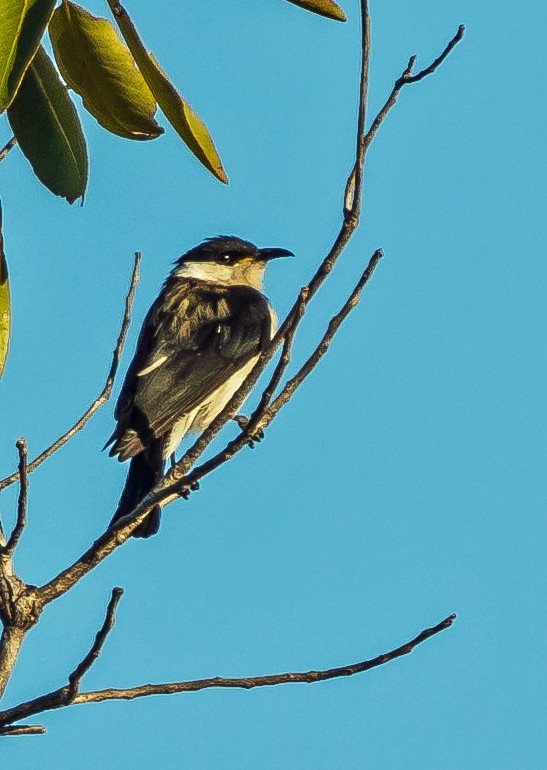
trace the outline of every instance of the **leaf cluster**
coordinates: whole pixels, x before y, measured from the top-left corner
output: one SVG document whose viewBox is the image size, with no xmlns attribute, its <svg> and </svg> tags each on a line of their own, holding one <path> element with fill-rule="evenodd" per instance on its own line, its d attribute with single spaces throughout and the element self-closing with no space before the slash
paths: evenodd
<svg viewBox="0 0 547 770">
<path fill-rule="evenodd" d="M 106 0 L 115 23 L 95 16 L 71 0 L 64 0 L 55 8 L 57 0 L 2 0 L 0 11 L 0 113 L 5 111 L 17 142 L 39 180 L 52 192 L 71 203 L 84 197 L 88 178 L 88 153 L 80 118 L 68 90 L 80 95 L 84 107 L 104 129 L 122 138 L 145 141 L 159 137 L 165 131 L 154 118 L 159 106 L 167 121 L 194 155 L 213 176 L 223 183 L 228 181 L 220 158 L 206 125 L 191 108 L 147 49 L 125 8 L 116 0 Z M 341 21 L 346 20 L 343 11 L 333 0 L 287 0 L 314 13 Z M 41 42 L 47 28 L 55 62 L 49 57 Z"/>
</svg>

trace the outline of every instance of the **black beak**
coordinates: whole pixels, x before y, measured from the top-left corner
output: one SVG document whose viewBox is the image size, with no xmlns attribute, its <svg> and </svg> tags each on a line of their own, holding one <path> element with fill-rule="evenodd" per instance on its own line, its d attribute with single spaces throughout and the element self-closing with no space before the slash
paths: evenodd
<svg viewBox="0 0 547 770">
<path fill-rule="evenodd" d="M 294 253 L 288 250 L 281 248 L 264 248 L 259 250 L 259 259 L 264 261 L 268 261 L 272 259 L 283 257 L 295 257 Z"/>
</svg>

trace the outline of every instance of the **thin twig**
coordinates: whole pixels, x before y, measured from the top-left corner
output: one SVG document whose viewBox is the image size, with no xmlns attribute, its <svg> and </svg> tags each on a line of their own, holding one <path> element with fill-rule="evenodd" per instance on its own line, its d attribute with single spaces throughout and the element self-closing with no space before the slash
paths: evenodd
<svg viewBox="0 0 547 770">
<path fill-rule="evenodd" d="M 455 35 L 449 42 L 443 51 L 431 64 L 414 75 L 409 76 L 406 80 L 407 83 L 416 83 L 434 72 L 447 57 L 460 40 L 463 38 L 465 30 L 465 25 L 460 25 Z"/>
<path fill-rule="evenodd" d="M 13 736 L 26 735 L 45 734 L 46 730 L 44 726 L 38 725 L 14 725 L 12 726 L 0 727 L 0 736 Z"/>
<path fill-rule="evenodd" d="M 292 346 L 297 328 L 305 311 L 308 291 L 306 286 L 300 290 L 296 312 L 293 317 L 292 322 L 285 335 L 283 345 L 281 356 L 269 382 L 263 391 L 258 405 L 253 415 L 245 427 L 248 434 L 253 432 L 253 418 L 264 410 L 270 402 L 290 361 Z"/>
<path fill-rule="evenodd" d="M 138 272 L 141 256 L 140 252 L 136 252 L 130 284 L 125 300 L 125 308 L 121 326 L 114 351 L 111 365 L 102 391 L 80 418 L 59 438 L 28 464 L 27 473 L 34 471 L 37 467 L 71 439 L 74 435 L 82 429 L 91 417 L 110 397 L 121 354 L 130 322 L 131 314 L 131 309 L 135 291 L 139 276 Z M 0 491 L 15 482 L 19 477 L 17 471 L 0 481 Z"/>
<path fill-rule="evenodd" d="M 61 688 L 46 695 L 17 705 L 0 713 L 0 726 L 5 726 L 17 721 L 45 711 L 64 707 L 68 705 L 123 699 L 128 700 L 153 695 L 192 692 L 212 688 L 242 688 L 246 689 L 283 684 L 300 683 L 314 683 L 340 677 L 352 676 L 375 668 L 412 652 L 418 645 L 451 626 L 456 618 L 456 614 L 451 614 L 436 625 L 425 629 L 410 641 L 390 651 L 379 655 L 372 659 L 330 669 L 301 672 L 294 672 L 242 678 L 225 678 L 221 677 L 161 684 L 149 684 L 136 687 L 119 689 L 115 688 L 78 693 L 69 704 L 63 698 L 63 693 L 67 688 Z"/>
<path fill-rule="evenodd" d="M 406 85 L 418 82 L 434 72 L 447 57 L 453 49 L 462 39 L 464 35 L 465 29 L 464 25 L 460 25 L 456 33 L 439 56 L 428 66 L 414 75 L 410 74 L 414 65 L 417 57 L 415 56 L 410 57 L 407 66 L 401 75 L 396 81 L 386 101 L 374 119 L 364 138 L 365 149 L 367 149 L 375 135 L 378 129 L 386 117 L 391 108 L 395 105 L 400 91 Z"/>
<path fill-rule="evenodd" d="M 4 160 L 12 148 L 17 145 L 17 141 L 14 135 L 0 151 L 0 162 Z"/>
<path fill-rule="evenodd" d="M 66 694 L 67 702 L 71 702 L 78 692 L 81 680 L 85 673 L 89 670 L 100 654 L 103 646 L 109 633 L 113 627 L 115 622 L 115 613 L 117 605 L 123 593 L 123 589 L 119 587 L 115 587 L 112 591 L 102 627 L 98 631 L 92 646 L 87 654 L 74 670 L 68 677 L 68 686 L 66 689 Z"/>
<path fill-rule="evenodd" d="M 19 438 L 16 443 L 19 456 L 18 472 L 19 484 L 20 485 L 18 498 L 16 523 L 6 545 L 2 550 L 6 556 L 11 557 L 18 543 L 26 524 L 27 499 L 28 491 L 27 456 L 27 446 L 24 438 Z"/>
<path fill-rule="evenodd" d="M 382 249 L 377 249 L 373 255 L 350 295 L 338 313 L 331 318 L 326 331 L 321 340 L 313 352 L 307 359 L 296 374 L 285 385 L 277 397 L 265 411 L 263 419 L 259 421 L 259 427 L 263 429 L 270 423 L 280 410 L 290 399 L 295 391 L 310 374 L 327 351 L 331 342 L 342 323 L 359 302 L 361 293 L 364 287 L 370 279 L 383 254 Z"/>
</svg>

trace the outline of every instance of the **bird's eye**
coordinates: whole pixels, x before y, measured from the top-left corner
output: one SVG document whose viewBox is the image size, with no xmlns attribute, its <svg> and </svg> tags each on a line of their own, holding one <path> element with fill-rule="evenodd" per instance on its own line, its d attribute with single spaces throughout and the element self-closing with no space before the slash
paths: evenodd
<svg viewBox="0 0 547 770">
<path fill-rule="evenodd" d="M 233 255 L 229 253 L 225 253 L 220 256 L 219 261 L 224 264 L 232 264 L 234 260 Z"/>
</svg>

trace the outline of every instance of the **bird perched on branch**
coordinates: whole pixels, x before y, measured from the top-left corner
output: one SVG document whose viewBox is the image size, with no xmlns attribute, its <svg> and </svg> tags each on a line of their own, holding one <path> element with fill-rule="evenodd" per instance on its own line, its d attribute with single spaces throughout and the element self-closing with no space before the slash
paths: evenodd
<svg viewBox="0 0 547 770">
<path fill-rule="evenodd" d="M 131 460 L 125 485 L 110 526 L 134 509 L 162 477 L 165 463 L 186 434 L 203 432 L 221 411 L 252 369 L 260 353 L 272 338 L 276 316 L 261 289 L 265 266 L 271 259 L 294 255 L 288 250 L 277 248 L 260 249 L 251 243 L 232 236 L 219 236 L 207 240 L 179 258 L 144 320 L 133 359 L 129 367 L 115 410 L 116 427 L 106 446 L 112 444 L 109 454 L 121 461 Z M 161 509 L 157 505 L 133 533 L 136 537 L 148 537 L 158 531 Z"/>
</svg>

